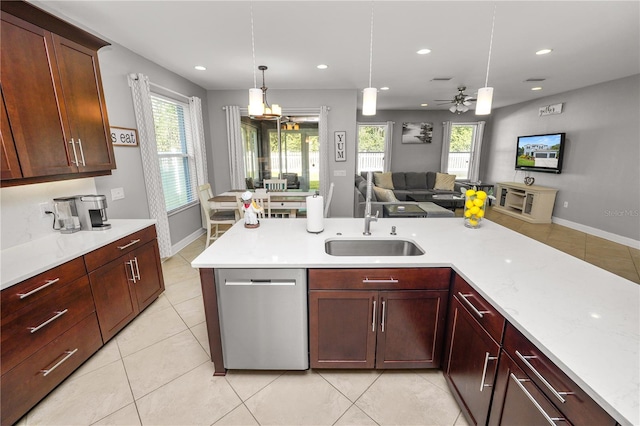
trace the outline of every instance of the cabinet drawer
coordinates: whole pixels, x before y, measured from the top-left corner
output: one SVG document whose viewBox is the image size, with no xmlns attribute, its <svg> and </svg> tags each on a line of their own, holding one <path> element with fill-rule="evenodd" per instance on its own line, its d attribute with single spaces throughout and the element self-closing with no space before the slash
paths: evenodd
<svg viewBox="0 0 640 426">
<path fill-rule="evenodd" d="M 452 295 L 457 298 L 464 307 L 482 326 L 496 342 L 501 343 L 505 324 L 504 317 L 494 309 L 492 305 L 486 301 L 483 297 L 479 295 L 477 291 L 470 286 L 466 281 L 456 274 L 454 280 Z"/>
<path fill-rule="evenodd" d="M 567 376 L 551 361 L 511 324 L 507 323 L 504 339 L 504 349 L 516 363 L 568 419 L 571 423 L 578 424 L 616 425 L 615 421 L 576 384 Z"/>
<path fill-rule="evenodd" d="M 40 299 L 19 311 L 16 316 L 7 318 L 2 324 L 1 332 L 1 369 L 3 374 L 77 323 L 95 310 L 93 299 L 87 276 L 83 277 L 51 293 L 49 297 Z"/>
<path fill-rule="evenodd" d="M 450 281 L 451 270 L 447 268 L 416 268 L 381 269 L 309 269 L 309 289 L 328 289 L 389 290 L 412 289 L 433 290 L 448 290 Z"/>
<path fill-rule="evenodd" d="M 92 313 L 66 332 L 38 351 L 6 374 L 2 375 L 1 386 L 1 421 L 2 425 L 14 423 L 72 372 L 100 348 L 102 344 L 96 316 Z"/>
<path fill-rule="evenodd" d="M 156 238 L 155 224 L 122 238 L 112 243 L 84 255 L 84 259 L 86 266 L 88 272 L 92 271 L 124 254 L 136 249 L 148 242 Z"/>
<path fill-rule="evenodd" d="M 81 256 L 75 259 L 51 269 L 5 289 L 0 293 L 1 315 L 3 324 L 7 317 L 15 315 L 18 310 L 42 298 L 47 296 L 63 286 L 86 274 L 85 265 Z"/>
</svg>

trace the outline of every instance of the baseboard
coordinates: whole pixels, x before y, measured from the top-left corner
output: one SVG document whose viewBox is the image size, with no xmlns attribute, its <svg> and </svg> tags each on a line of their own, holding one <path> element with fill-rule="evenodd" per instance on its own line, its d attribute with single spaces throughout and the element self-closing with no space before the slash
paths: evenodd
<svg viewBox="0 0 640 426">
<path fill-rule="evenodd" d="M 634 248 L 640 249 L 640 241 L 625 237 L 612 233 L 577 223 L 563 219 L 555 217 L 552 217 L 552 222 L 576 230 L 583 232 L 621 244 Z"/>
<path fill-rule="evenodd" d="M 202 235 L 206 233 L 205 229 L 200 228 L 196 231 L 172 246 L 172 255 L 176 254 L 197 239 Z"/>
</svg>

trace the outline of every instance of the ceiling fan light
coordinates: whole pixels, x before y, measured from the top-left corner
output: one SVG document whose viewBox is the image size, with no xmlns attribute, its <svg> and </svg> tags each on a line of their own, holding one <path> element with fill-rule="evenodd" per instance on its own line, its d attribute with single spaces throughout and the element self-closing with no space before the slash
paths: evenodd
<svg viewBox="0 0 640 426">
<path fill-rule="evenodd" d="M 271 108 L 271 110 L 272 114 L 280 116 L 281 114 L 282 116 L 282 111 L 281 107 L 277 104 L 273 104 Z"/>
<path fill-rule="evenodd" d="M 371 116 L 376 114 L 377 89 L 370 87 L 363 90 L 363 99 L 362 114 L 365 116 Z"/>
<path fill-rule="evenodd" d="M 491 113 L 492 102 L 493 92 L 493 87 L 485 87 L 478 90 L 478 94 L 475 112 L 476 115 L 487 115 Z"/>
<path fill-rule="evenodd" d="M 451 113 L 455 113 L 456 111 L 456 106 L 454 105 L 455 106 L 451 106 L 449 109 L 449 110 Z"/>
<path fill-rule="evenodd" d="M 470 109 L 466 106 L 462 105 L 461 107 L 460 105 L 460 111 L 463 112 L 463 113 L 468 111 Z"/>
<path fill-rule="evenodd" d="M 465 106 L 467 106 L 467 107 L 471 105 L 471 102 L 466 100 L 463 102 L 464 107 Z"/>
<path fill-rule="evenodd" d="M 248 111 L 249 115 L 254 116 L 261 116 L 264 112 L 264 105 L 262 101 L 262 90 L 258 88 L 250 88 L 249 91 L 249 104 Z"/>
</svg>

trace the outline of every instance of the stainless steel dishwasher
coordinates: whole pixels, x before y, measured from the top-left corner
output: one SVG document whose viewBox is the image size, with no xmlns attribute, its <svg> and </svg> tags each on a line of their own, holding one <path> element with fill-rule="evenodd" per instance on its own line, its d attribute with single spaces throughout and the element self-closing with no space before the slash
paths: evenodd
<svg viewBox="0 0 640 426">
<path fill-rule="evenodd" d="M 309 368 L 308 347 L 308 325 L 307 278 L 305 269 L 216 269 L 215 273 L 224 363 L 225 369 L 260 369 L 305 370 Z"/>
</svg>

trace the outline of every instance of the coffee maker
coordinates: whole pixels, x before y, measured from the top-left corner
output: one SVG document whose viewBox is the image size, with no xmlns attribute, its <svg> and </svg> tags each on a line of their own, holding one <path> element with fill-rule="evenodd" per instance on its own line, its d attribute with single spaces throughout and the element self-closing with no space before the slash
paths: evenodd
<svg viewBox="0 0 640 426">
<path fill-rule="evenodd" d="M 108 220 L 106 211 L 107 205 L 106 197 L 103 195 L 78 195 L 74 197 L 80 223 L 83 230 L 103 230 L 111 228 L 111 224 L 105 223 Z"/>
<path fill-rule="evenodd" d="M 62 197 L 53 199 L 54 205 L 54 223 L 53 228 L 60 231 L 63 234 L 73 233 L 81 230 L 81 226 L 80 221 L 76 207 L 75 197 Z"/>
</svg>

